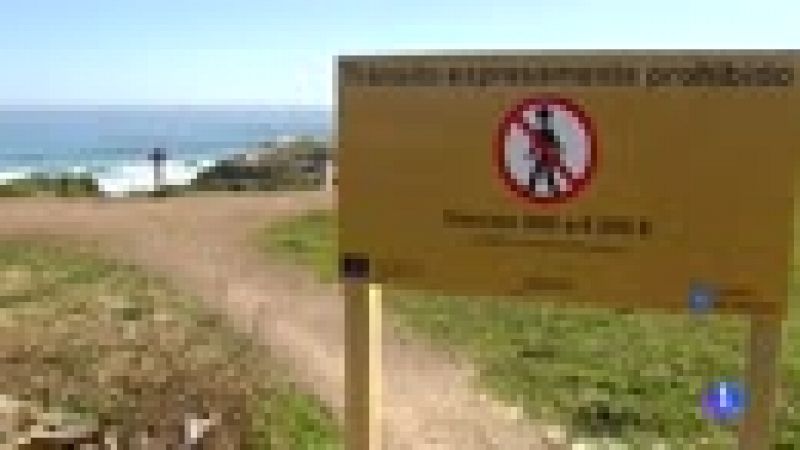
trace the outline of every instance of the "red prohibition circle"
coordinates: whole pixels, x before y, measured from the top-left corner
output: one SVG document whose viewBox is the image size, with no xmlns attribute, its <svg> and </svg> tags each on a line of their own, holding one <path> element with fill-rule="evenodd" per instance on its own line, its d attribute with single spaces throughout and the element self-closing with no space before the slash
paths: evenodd
<svg viewBox="0 0 800 450">
<path fill-rule="evenodd" d="M 523 99 L 513 108 L 506 112 L 499 126 L 495 137 L 494 154 L 495 167 L 506 189 L 514 193 L 516 198 L 523 200 L 527 203 L 538 204 L 555 204 L 564 203 L 574 198 L 584 190 L 591 180 L 596 170 L 598 156 L 596 132 L 590 119 L 583 109 L 576 104 L 566 98 L 542 96 Z M 583 176 L 571 178 L 563 164 L 559 163 L 560 174 L 568 177 L 569 189 L 563 191 L 557 190 L 552 196 L 539 196 L 535 194 L 535 185 L 533 190 L 521 185 L 509 172 L 506 168 L 506 138 L 513 125 L 521 126 L 532 142 L 537 138 L 530 136 L 531 131 L 523 114 L 540 106 L 552 106 L 568 114 L 569 117 L 577 122 L 585 139 L 584 144 L 587 154 Z M 541 153 L 543 149 L 536 149 L 530 148 L 528 151 Z"/>
</svg>

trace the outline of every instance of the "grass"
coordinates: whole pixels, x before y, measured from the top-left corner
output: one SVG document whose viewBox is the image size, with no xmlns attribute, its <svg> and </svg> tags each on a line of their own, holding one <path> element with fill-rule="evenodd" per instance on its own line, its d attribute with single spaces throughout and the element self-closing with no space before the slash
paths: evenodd
<svg viewBox="0 0 800 450">
<path fill-rule="evenodd" d="M 99 194 L 99 187 L 96 180 L 90 175 L 84 174 L 66 174 L 51 176 L 43 174 L 34 174 L 25 178 L 10 180 L 0 184 L 0 197 L 21 197 L 44 196 L 67 197 L 93 197 Z"/>
<path fill-rule="evenodd" d="M 3 393 L 47 407 L 60 407 L 116 429 L 123 438 L 147 430 L 162 436 L 172 434 L 185 413 L 217 413 L 223 419 L 214 436 L 218 445 L 224 439 L 239 442 L 238 448 L 321 449 L 340 448 L 338 425 L 329 411 L 313 397 L 302 393 L 286 380 L 284 371 L 266 356 L 268 352 L 237 331 L 220 315 L 200 307 L 199 301 L 172 290 L 164 280 L 148 277 L 131 267 L 104 260 L 77 248 L 44 241 L 13 240 L 0 242 L 0 383 Z"/>
<path fill-rule="evenodd" d="M 271 399 L 261 404 L 261 409 L 257 419 L 260 429 L 267 430 L 265 442 L 270 443 L 277 448 L 317 449 L 341 449 L 341 439 L 340 432 L 330 411 L 320 407 L 316 399 L 312 396 L 302 394 L 295 390 L 285 390 L 275 394 Z M 281 431 L 280 433 L 270 432 L 273 428 Z"/>
<path fill-rule="evenodd" d="M 448 297 L 416 292 L 387 290 L 386 306 L 406 325 L 440 345 L 458 348 L 477 362 L 483 383 L 501 398 L 521 406 L 527 415 L 566 424 L 575 438 L 610 438 L 637 448 L 649 448 L 657 441 L 684 448 L 691 442 L 707 448 L 735 448 L 736 424 L 716 424 L 704 418 L 698 406 L 701 392 L 710 381 L 742 378 L 748 325 L 742 317 L 664 315 L 558 306 L 552 302 L 522 302 L 512 299 Z M 322 212 L 269 227 L 262 235 L 263 249 L 282 252 L 299 263 L 310 264 L 328 281 L 336 274 L 335 214 Z M 780 368 L 781 384 L 777 414 L 777 448 L 794 448 L 800 436 L 800 352 L 800 310 L 793 304 L 785 324 Z"/>
<path fill-rule="evenodd" d="M 0 183 L 0 197 L 100 197 L 104 195 L 100 190 L 96 180 L 89 175 L 78 176 L 66 174 L 58 176 L 35 175 L 29 178 L 22 178 Z M 232 180 L 217 181 L 198 183 L 194 181 L 187 185 L 166 185 L 155 191 L 137 191 L 125 193 L 127 197 L 135 198 L 156 197 L 174 197 L 198 195 L 217 192 L 271 192 L 320 190 L 320 186 L 316 181 L 290 180 L 276 181 L 271 184 L 258 184 Z"/>
<path fill-rule="evenodd" d="M 336 265 L 333 261 L 337 253 L 336 238 L 336 230 L 329 213 L 321 210 L 312 212 L 298 220 L 279 223 L 273 226 L 266 232 L 258 235 L 258 244 L 265 251 L 287 256 L 289 261 L 314 267 L 322 282 L 334 282 L 337 278 L 337 270 Z"/>
</svg>

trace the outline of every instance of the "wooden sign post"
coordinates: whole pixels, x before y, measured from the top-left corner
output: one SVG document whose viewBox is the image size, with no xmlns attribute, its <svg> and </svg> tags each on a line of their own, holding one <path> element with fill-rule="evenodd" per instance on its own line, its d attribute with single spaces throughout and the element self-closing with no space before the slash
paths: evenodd
<svg viewBox="0 0 800 450">
<path fill-rule="evenodd" d="M 382 450 L 381 399 L 382 391 L 382 355 L 381 351 L 382 335 L 382 298 L 381 284 L 370 283 L 366 277 L 369 267 L 357 267 L 364 260 L 345 258 L 343 265 L 345 312 L 345 341 L 346 349 L 345 358 L 346 404 L 345 448 L 349 450 Z"/>
<path fill-rule="evenodd" d="M 334 160 L 329 156 L 325 162 L 325 173 L 324 188 L 326 192 L 332 192 L 334 188 Z"/>
<path fill-rule="evenodd" d="M 739 427 L 739 450 L 770 450 L 774 434 L 776 393 L 779 384 L 778 367 L 782 330 L 782 321 L 778 318 L 755 316 L 751 316 L 746 380 L 748 401 L 743 420 Z"/>
</svg>

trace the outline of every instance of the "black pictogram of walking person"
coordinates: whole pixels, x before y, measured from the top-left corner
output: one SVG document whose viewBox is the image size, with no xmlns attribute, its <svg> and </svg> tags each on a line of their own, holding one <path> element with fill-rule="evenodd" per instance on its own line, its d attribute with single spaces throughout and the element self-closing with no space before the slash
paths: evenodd
<svg viewBox="0 0 800 450">
<path fill-rule="evenodd" d="M 558 188 L 556 184 L 556 172 L 563 178 L 570 179 L 569 174 L 563 164 L 562 157 L 564 151 L 563 144 L 553 128 L 552 120 L 553 114 L 547 105 L 540 105 L 536 111 L 536 124 L 534 128 L 528 130 L 530 139 L 530 152 L 529 156 L 536 163 L 529 173 L 528 188 L 531 193 L 535 192 L 537 182 L 543 177 L 546 181 L 548 196 L 554 196 Z"/>
</svg>

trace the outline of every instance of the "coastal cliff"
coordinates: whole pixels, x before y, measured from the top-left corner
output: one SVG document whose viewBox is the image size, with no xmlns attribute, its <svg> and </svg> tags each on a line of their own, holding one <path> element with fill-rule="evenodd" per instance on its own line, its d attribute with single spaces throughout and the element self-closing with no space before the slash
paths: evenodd
<svg viewBox="0 0 800 450">
<path fill-rule="evenodd" d="M 328 160 L 335 160 L 335 150 L 329 142 L 307 138 L 300 138 L 289 141 L 264 143 L 251 150 L 238 154 L 233 158 L 221 161 L 212 167 L 200 172 L 196 178 L 187 186 L 187 190 L 208 191 L 256 191 L 320 189 L 325 184 Z"/>
</svg>

